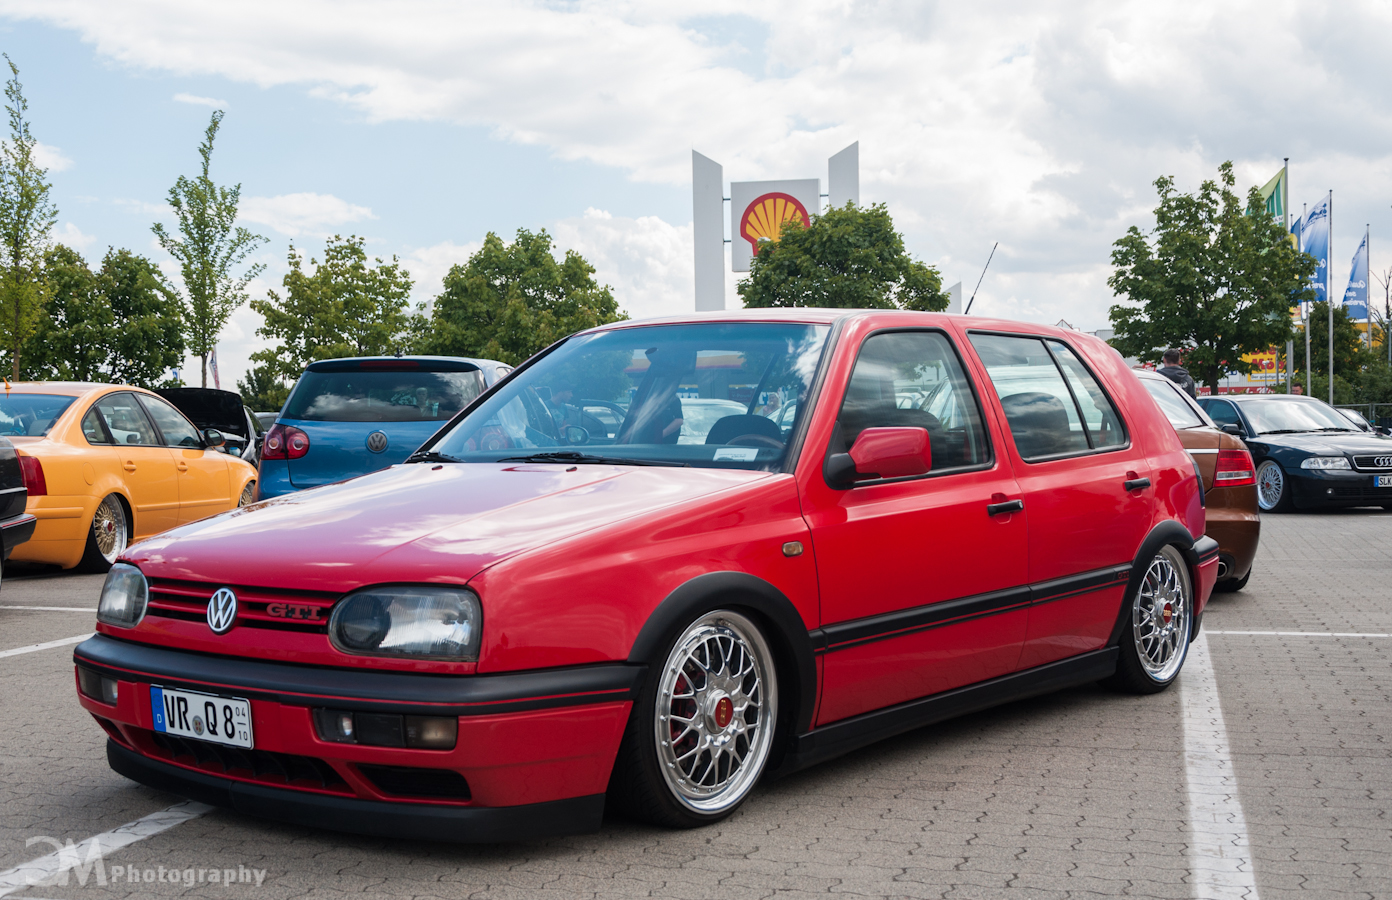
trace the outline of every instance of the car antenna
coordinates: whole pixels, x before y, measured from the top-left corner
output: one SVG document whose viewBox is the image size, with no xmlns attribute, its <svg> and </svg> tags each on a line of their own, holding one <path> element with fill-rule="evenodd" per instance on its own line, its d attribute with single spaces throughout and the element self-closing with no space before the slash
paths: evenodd
<svg viewBox="0 0 1392 900">
<path fill-rule="evenodd" d="M 993 258 L 995 250 L 997 249 L 999 242 L 995 242 L 986 264 L 970 299 L 964 311 L 964 315 L 970 313 L 972 303 Z"/>
</svg>

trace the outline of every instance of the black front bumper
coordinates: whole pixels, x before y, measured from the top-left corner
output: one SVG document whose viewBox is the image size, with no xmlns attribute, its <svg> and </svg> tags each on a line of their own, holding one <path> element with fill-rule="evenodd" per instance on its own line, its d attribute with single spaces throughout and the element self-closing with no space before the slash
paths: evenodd
<svg viewBox="0 0 1392 900">
<path fill-rule="evenodd" d="M 126 777 L 150 787 L 237 812 L 310 827 L 392 838 L 465 843 L 488 843 L 526 840 L 598 830 L 601 824 L 606 795 L 600 794 L 512 807 L 466 807 L 372 801 L 276 788 L 215 777 L 151 759 L 108 740 L 107 755 L 111 768 Z"/>
<path fill-rule="evenodd" d="M 1351 507 L 1356 506 L 1379 506 L 1392 503 L 1392 488 L 1376 488 L 1376 475 L 1334 470 L 1330 472 L 1305 470 L 1292 471 L 1288 469 L 1287 473 L 1293 493 L 1292 498 L 1295 506 L 1302 509 Z"/>
</svg>

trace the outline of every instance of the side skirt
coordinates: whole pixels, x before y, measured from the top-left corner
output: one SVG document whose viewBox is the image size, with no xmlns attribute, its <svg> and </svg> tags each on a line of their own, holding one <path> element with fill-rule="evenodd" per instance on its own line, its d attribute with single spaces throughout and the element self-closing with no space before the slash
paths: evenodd
<svg viewBox="0 0 1392 900">
<path fill-rule="evenodd" d="M 914 729 L 1002 704 L 1101 680 L 1113 674 L 1116 668 L 1119 650 L 1112 646 L 1077 656 L 847 719 L 798 735 L 791 740 L 783 761 L 774 774 L 783 775 L 845 754 L 864 746 Z"/>
</svg>

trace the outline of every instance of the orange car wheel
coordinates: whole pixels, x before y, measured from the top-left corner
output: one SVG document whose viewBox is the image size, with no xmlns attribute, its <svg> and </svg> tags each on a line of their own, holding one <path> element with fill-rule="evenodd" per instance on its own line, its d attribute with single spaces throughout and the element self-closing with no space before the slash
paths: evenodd
<svg viewBox="0 0 1392 900">
<path fill-rule="evenodd" d="M 87 537 L 85 552 L 79 566 L 82 571 L 96 573 L 106 572 L 128 546 L 130 531 L 124 505 L 116 494 L 109 494 L 97 507 Z"/>
</svg>

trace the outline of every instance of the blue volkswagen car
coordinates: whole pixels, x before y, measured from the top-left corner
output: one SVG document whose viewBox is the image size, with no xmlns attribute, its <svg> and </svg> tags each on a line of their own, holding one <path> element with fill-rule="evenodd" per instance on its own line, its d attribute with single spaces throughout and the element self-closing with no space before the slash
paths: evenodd
<svg viewBox="0 0 1392 900">
<path fill-rule="evenodd" d="M 266 499 L 372 472 L 401 462 L 465 406 L 507 374 L 511 367 L 497 361 L 451 357 L 408 356 L 333 359 L 311 363 L 300 377 L 276 421 L 263 438 L 258 481 L 259 499 Z"/>
</svg>

